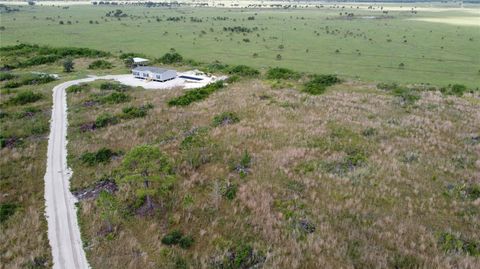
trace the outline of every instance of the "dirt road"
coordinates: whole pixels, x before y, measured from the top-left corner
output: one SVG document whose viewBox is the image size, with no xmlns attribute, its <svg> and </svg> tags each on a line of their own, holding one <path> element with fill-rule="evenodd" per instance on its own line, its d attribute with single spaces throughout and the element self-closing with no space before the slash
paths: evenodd
<svg viewBox="0 0 480 269">
<path fill-rule="evenodd" d="M 95 80 L 96 78 L 85 79 L 66 82 L 56 86 L 53 90 L 53 105 L 50 126 L 50 133 L 48 145 L 47 167 L 45 177 L 45 190 L 46 214 L 48 225 L 48 236 L 52 251 L 54 268 L 63 269 L 81 269 L 90 268 L 82 244 L 77 218 L 75 204 L 76 200 L 69 190 L 70 182 L 71 172 L 67 166 L 67 142 L 66 138 L 67 132 L 67 113 L 66 94 L 65 89 L 70 86 L 76 84 Z"/>
</svg>

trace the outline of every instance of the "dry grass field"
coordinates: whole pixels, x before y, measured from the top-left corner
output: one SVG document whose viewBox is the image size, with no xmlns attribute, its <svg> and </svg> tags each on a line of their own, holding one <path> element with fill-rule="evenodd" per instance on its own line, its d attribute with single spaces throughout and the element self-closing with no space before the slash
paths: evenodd
<svg viewBox="0 0 480 269">
<path fill-rule="evenodd" d="M 208 99 L 183 107 L 168 107 L 167 100 L 182 94 L 182 90 L 126 90 L 131 99 L 128 103 L 86 106 L 92 95 L 99 92 L 100 82 L 92 84 L 89 92 L 69 94 L 69 162 L 73 169 L 72 188 L 77 190 L 94 185 L 96 181 L 108 179 L 117 182 L 118 191 L 113 195 L 82 201 L 79 206 L 85 246 L 90 263 L 95 268 L 267 268 L 479 268 L 479 256 L 480 108 L 478 92 L 460 97 L 445 96 L 435 91 L 419 92 L 419 100 L 408 101 L 370 84 L 348 81 L 329 87 L 325 95 L 315 96 L 299 92 L 302 78 L 298 81 L 274 81 L 258 79 L 242 79 L 211 95 Z M 152 214 L 142 214 L 142 184 L 128 179 L 123 168 L 123 162 L 129 151 L 142 143 L 158 149 L 167 157 L 173 169 L 174 177 L 161 177 L 152 193 L 154 208 Z M 84 153 L 97 151 L 102 148 L 110 149 L 117 154 L 104 164 L 88 165 L 81 161 Z M 162 238 L 176 229 L 193 238 L 193 244 L 184 248 L 162 244 Z M 88 126 L 106 111 L 111 115 L 120 115 L 115 124 L 93 130 L 81 131 L 81 126 Z M 123 106 L 153 104 L 145 117 L 128 119 L 121 116 Z M 215 115 L 231 111 L 239 119 L 213 123 Z"/>
</svg>

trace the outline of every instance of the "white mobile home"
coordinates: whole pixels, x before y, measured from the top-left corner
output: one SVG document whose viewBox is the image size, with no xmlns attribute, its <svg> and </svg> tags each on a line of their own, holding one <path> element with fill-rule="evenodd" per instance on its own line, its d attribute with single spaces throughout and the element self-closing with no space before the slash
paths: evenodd
<svg viewBox="0 0 480 269">
<path fill-rule="evenodd" d="M 134 77 L 144 79 L 159 81 L 163 82 L 164 81 L 170 80 L 176 78 L 177 74 L 178 73 L 174 70 L 165 69 L 156 67 L 146 66 L 139 66 L 132 69 L 132 73 Z"/>
</svg>

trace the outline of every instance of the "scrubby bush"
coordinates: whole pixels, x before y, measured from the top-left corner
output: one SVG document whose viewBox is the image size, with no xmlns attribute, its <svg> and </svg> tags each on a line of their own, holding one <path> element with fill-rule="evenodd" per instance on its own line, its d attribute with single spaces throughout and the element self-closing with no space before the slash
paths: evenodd
<svg viewBox="0 0 480 269">
<path fill-rule="evenodd" d="M 93 100 L 100 103 L 105 104 L 117 104 L 126 102 L 130 100 L 131 98 L 129 95 L 122 92 L 114 92 L 106 95 L 96 94 L 92 95 Z"/>
<path fill-rule="evenodd" d="M 101 84 L 100 87 L 101 90 L 113 90 L 119 92 L 123 92 L 128 90 L 132 87 L 123 84 L 117 83 L 107 82 L 105 82 Z"/>
<path fill-rule="evenodd" d="M 441 232 L 438 237 L 438 244 L 441 249 L 447 253 L 461 254 L 461 253 L 476 257 L 480 256 L 480 242 L 475 242 L 477 241 L 464 239 L 458 237 L 453 234 L 446 232 Z"/>
<path fill-rule="evenodd" d="M 1 72 L 0 75 L 0 81 L 4 81 L 9 80 L 16 78 L 16 75 L 15 75 L 11 73 L 5 72 Z"/>
<path fill-rule="evenodd" d="M 402 87 L 398 87 L 392 91 L 393 95 L 399 98 L 400 98 L 402 104 L 407 105 L 411 105 L 413 104 L 420 99 L 420 95 L 417 91 L 410 89 Z"/>
<path fill-rule="evenodd" d="M 25 85 L 35 85 L 48 83 L 55 80 L 56 79 L 52 76 L 43 74 L 27 74 L 22 76 L 19 80 L 15 80 L 7 82 L 4 86 L 4 88 L 16 88 Z"/>
<path fill-rule="evenodd" d="M 205 86 L 201 88 L 189 90 L 183 95 L 169 100 L 168 103 L 169 106 L 186 106 L 192 103 L 193 102 L 199 101 L 205 99 L 211 94 L 216 91 L 224 87 L 223 82 L 224 81 L 218 81 L 211 84 Z"/>
<path fill-rule="evenodd" d="M 122 117 L 127 119 L 134 118 L 145 117 L 147 114 L 149 109 L 153 108 L 153 105 L 149 104 L 145 106 L 136 107 L 132 106 L 126 107 L 122 109 L 123 114 Z"/>
<path fill-rule="evenodd" d="M 161 240 L 162 243 L 169 246 L 178 244 L 181 248 L 187 249 L 188 248 L 192 245 L 194 241 L 192 236 L 188 235 L 184 236 L 182 232 L 178 230 L 175 230 L 170 233 L 164 236 Z"/>
<path fill-rule="evenodd" d="M 229 74 L 233 74 L 245 77 L 254 77 L 259 75 L 260 73 L 259 71 L 251 67 L 244 65 L 239 65 L 229 68 L 228 72 Z"/>
<path fill-rule="evenodd" d="M 183 58 L 179 53 L 175 52 L 170 52 L 165 54 L 156 61 L 166 64 L 168 64 L 179 63 L 183 61 Z"/>
<path fill-rule="evenodd" d="M 33 91 L 27 90 L 29 91 L 24 91 L 20 92 L 15 96 L 9 99 L 9 103 L 13 104 L 14 105 L 23 105 L 28 103 L 32 103 L 37 101 L 43 98 L 43 95 L 39 93 L 34 93 Z"/>
<path fill-rule="evenodd" d="M 62 58 L 56 55 L 35 55 L 37 56 L 33 56 L 26 60 L 26 61 L 18 63 L 17 67 L 21 67 L 21 68 L 39 65 L 51 63 L 53 63 Z"/>
<path fill-rule="evenodd" d="M 211 72 L 211 73 L 215 72 L 219 72 L 226 71 L 229 67 L 229 65 L 220 63 L 221 62 L 213 62 L 215 63 L 208 64 L 205 69 L 206 69 L 206 72 Z"/>
<path fill-rule="evenodd" d="M 101 128 L 106 126 L 115 124 L 118 122 L 118 118 L 108 113 L 103 113 L 96 118 L 95 123 L 95 127 L 97 128 Z"/>
<path fill-rule="evenodd" d="M 188 249 L 192 244 L 193 246 L 194 241 L 193 237 L 189 235 L 187 235 L 180 238 L 179 242 L 179 246 L 184 249 Z"/>
<path fill-rule="evenodd" d="M 88 69 L 111 69 L 113 67 L 112 63 L 109 62 L 104 60 L 96 60 L 89 64 Z"/>
<path fill-rule="evenodd" d="M 459 84 L 452 84 L 454 85 L 449 85 L 446 87 L 442 87 L 440 90 L 443 94 L 448 95 L 463 96 L 464 93 L 468 91 L 467 87 L 465 85 Z"/>
<path fill-rule="evenodd" d="M 0 206 L 0 224 L 1 224 L 9 219 L 15 212 L 18 207 L 16 204 L 10 203 L 1 203 Z"/>
<path fill-rule="evenodd" d="M 299 73 L 292 70 L 286 68 L 276 67 L 275 68 L 271 68 L 268 70 L 266 75 L 267 79 L 298 79 L 302 76 Z"/>
<path fill-rule="evenodd" d="M 339 80 L 336 75 L 314 75 L 311 80 L 305 83 L 302 91 L 313 95 L 318 95 L 324 93 L 326 89 L 326 87 L 333 85 L 340 82 L 340 78 Z"/>
<path fill-rule="evenodd" d="M 396 83 L 378 83 L 377 86 L 378 89 L 387 90 L 393 90 L 399 87 L 398 86 Z"/>
<path fill-rule="evenodd" d="M 66 91 L 68 93 L 78 93 L 89 90 L 90 88 L 91 87 L 87 84 L 79 84 L 77 85 L 73 85 L 67 88 Z"/>
<path fill-rule="evenodd" d="M 80 158 L 81 161 L 85 164 L 92 166 L 102 163 L 106 163 L 110 162 L 111 158 L 117 154 L 111 150 L 107 148 L 101 148 L 101 149 L 95 152 L 87 152 L 83 154 Z"/>
<path fill-rule="evenodd" d="M 161 240 L 162 243 L 166 245 L 174 245 L 179 243 L 183 235 L 183 233 L 177 230 L 175 230 L 170 233 L 164 236 Z"/>
<path fill-rule="evenodd" d="M 225 125 L 232 124 L 236 123 L 240 121 L 239 117 L 233 112 L 224 112 L 220 114 L 215 116 L 212 123 L 214 127 L 220 126 L 221 125 Z"/>
</svg>

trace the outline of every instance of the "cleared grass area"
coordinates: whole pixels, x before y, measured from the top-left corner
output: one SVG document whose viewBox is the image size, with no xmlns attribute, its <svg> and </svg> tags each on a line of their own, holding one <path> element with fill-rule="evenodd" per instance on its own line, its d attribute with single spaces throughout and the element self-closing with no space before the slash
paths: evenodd
<svg viewBox="0 0 480 269">
<path fill-rule="evenodd" d="M 107 199 L 109 207 L 102 200 L 86 200 L 81 203 L 80 217 L 89 260 L 95 268 L 226 268 L 240 268 L 257 265 L 267 268 L 360 267 L 477 267 L 479 235 L 478 187 L 480 110 L 477 93 L 465 93 L 463 97 L 445 95 L 437 91 L 402 90 L 398 91 L 377 89 L 374 85 L 348 80 L 329 87 L 321 96 L 301 92 L 306 77 L 296 81 L 287 80 L 275 82 L 258 79 L 242 79 L 212 93 L 206 98 L 185 106 L 169 106 L 168 101 L 187 91 L 132 91 L 129 106 L 139 107 L 149 104 L 153 107 L 145 117 L 126 120 L 84 133 L 79 128 L 84 122 L 93 122 L 101 113 L 119 114 L 125 104 L 105 104 L 86 108 L 81 105 L 88 94 L 70 94 L 69 160 L 74 172 L 72 187 L 78 189 L 91 186 L 98 180 L 114 179 L 120 189 Z M 172 167 L 169 173 L 148 172 L 148 177 L 155 180 L 146 188 L 136 175 L 125 171 L 125 156 L 140 144 L 159 151 Z M 97 152 L 104 147 L 122 153 L 107 163 L 88 167 L 79 158 L 86 152 Z M 145 214 L 146 204 L 150 204 L 150 214 Z"/>
<path fill-rule="evenodd" d="M 232 65 L 243 64 L 266 70 L 278 66 L 300 72 L 327 74 L 332 73 L 346 77 L 378 82 L 429 83 L 440 86 L 459 83 L 475 88 L 480 84 L 478 47 L 480 47 L 480 34 L 477 27 L 424 22 L 410 19 L 430 18 L 441 22 L 453 16 L 457 20 L 472 21 L 472 13 L 458 9 L 431 11 L 421 9 L 416 13 L 409 12 L 407 6 L 402 10 L 389 10 L 386 15 L 378 8 L 374 10 L 352 8 L 347 4 L 344 9 L 326 5 L 322 8 L 257 9 L 199 8 L 148 8 L 137 6 L 71 6 L 67 9 L 55 7 L 19 7 L 20 11 L 2 14 L 2 45 L 10 45 L 23 42 L 64 46 L 75 46 L 99 49 L 116 53 L 123 52 L 139 52 L 152 59 L 159 58 L 172 47 L 185 58 L 206 62 L 215 60 Z M 126 17 L 105 16 L 119 8 Z M 173 53 L 162 61 L 176 60 Z"/>
</svg>

